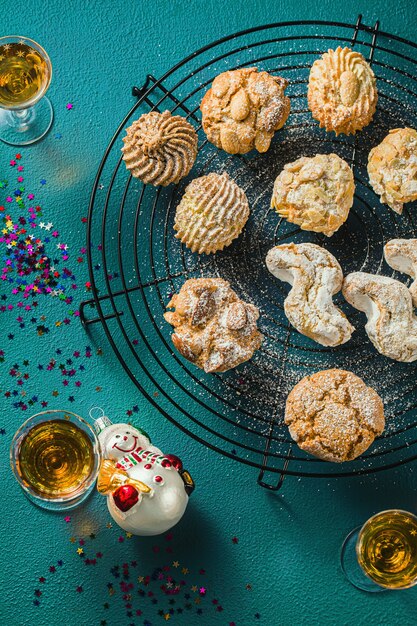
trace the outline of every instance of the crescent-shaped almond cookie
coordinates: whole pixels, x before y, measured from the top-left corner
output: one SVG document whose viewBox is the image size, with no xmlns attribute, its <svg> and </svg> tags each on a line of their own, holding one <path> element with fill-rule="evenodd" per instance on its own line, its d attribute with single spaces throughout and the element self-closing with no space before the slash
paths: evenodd
<svg viewBox="0 0 417 626">
<path fill-rule="evenodd" d="M 377 98 L 376 80 L 373 71 L 362 54 L 347 47 L 343 48 L 339 47 L 335 50 L 330 49 L 314 62 L 310 72 L 308 91 L 308 104 L 314 118 L 328 131 L 333 131 L 338 135 L 342 133 L 347 135 L 354 134 L 369 124 L 376 110 Z"/>
<path fill-rule="evenodd" d="M 197 134 L 192 125 L 182 116 L 172 115 L 168 110 L 162 113 L 154 112 L 144 114 L 126 130 L 126 135 L 123 139 L 124 145 L 122 149 L 125 165 L 132 175 L 146 184 L 166 186 L 172 183 L 177 183 L 190 172 L 197 155 L 198 139 Z"/>
<path fill-rule="evenodd" d="M 267 253 L 266 264 L 270 272 L 279 279 L 291 284 L 292 288 L 284 303 L 285 314 L 290 322 L 300 333 L 309 337 L 324 346 L 337 346 L 346 342 L 350 339 L 354 328 L 341 310 L 334 305 L 332 297 L 341 290 L 343 279 L 343 272 L 338 262 L 333 255 L 323 248 L 314 244 L 309 243 L 297 244 L 293 243 L 274 247 Z"/>
<path fill-rule="evenodd" d="M 401 214 L 405 203 L 417 200 L 417 130 L 406 127 L 391 130 L 381 143 L 370 151 L 368 159 L 368 173 L 371 184 L 376 194 L 380 196 L 380 202 L 386 204 L 396 212 Z"/>
<path fill-rule="evenodd" d="M 417 318 L 414 314 L 411 294 L 403 283 L 388 277 L 360 272 L 355 272 L 346 276 L 343 285 L 343 294 L 346 300 L 355 308 L 365 313 L 368 319 L 365 329 L 369 338 L 379 353 L 400 362 L 412 362 L 417 360 Z"/>
<path fill-rule="evenodd" d="M 409 290 L 412 296 L 414 307 L 417 307 L 417 239 L 393 239 L 386 244 L 384 248 L 384 255 L 387 263 L 394 269 L 410 276 L 414 281 L 409 288 Z"/>
</svg>

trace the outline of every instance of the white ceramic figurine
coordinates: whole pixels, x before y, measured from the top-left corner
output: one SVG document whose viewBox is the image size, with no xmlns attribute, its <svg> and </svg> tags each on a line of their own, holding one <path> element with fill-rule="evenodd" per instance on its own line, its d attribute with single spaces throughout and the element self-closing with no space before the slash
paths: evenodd
<svg viewBox="0 0 417 626">
<path fill-rule="evenodd" d="M 195 486 L 190 475 L 183 467 L 180 459 L 174 455 L 165 455 L 157 448 L 151 444 L 150 439 L 146 433 L 125 423 L 114 424 L 103 414 L 94 424 L 101 448 L 102 464 L 98 481 L 98 490 L 107 496 L 108 508 L 112 517 L 118 525 L 128 532 L 141 536 L 162 534 L 172 527 L 182 518 L 188 503 L 188 498 Z"/>
</svg>

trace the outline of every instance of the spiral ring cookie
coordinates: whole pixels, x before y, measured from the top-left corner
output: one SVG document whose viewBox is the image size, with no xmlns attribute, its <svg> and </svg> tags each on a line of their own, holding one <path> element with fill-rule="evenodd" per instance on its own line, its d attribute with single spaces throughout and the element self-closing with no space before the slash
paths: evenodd
<svg viewBox="0 0 417 626">
<path fill-rule="evenodd" d="M 381 143 L 370 151 L 368 159 L 368 173 L 371 184 L 376 194 L 380 196 L 380 202 L 386 204 L 396 212 L 401 214 L 405 203 L 417 200 L 417 131 L 411 128 L 400 128 L 391 130 Z"/>
<path fill-rule="evenodd" d="M 287 120 L 290 109 L 290 99 L 283 94 L 289 82 L 281 77 L 271 75 L 264 71 L 258 72 L 257 68 L 245 68 L 225 72 L 217 76 L 214 80 L 211 88 L 205 94 L 201 103 L 202 121 L 203 129 L 211 143 L 231 154 L 244 154 L 255 148 L 260 153 L 267 152 L 275 131 L 279 130 Z"/>
<path fill-rule="evenodd" d="M 175 236 L 190 249 L 194 252 L 210 254 L 221 250 L 231 244 L 233 240 L 239 236 L 249 216 L 250 211 L 248 201 L 244 192 L 226 172 L 222 174 L 212 173 L 195 179 L 188 185 L 176 211 L 174 228 L 177 232 Z"/>
<path fill-rule="evenodd" d="M 351 372 L 337 369 L 331 369 L 318 372 L 301 380 L 290 393 L 287 399 L 285 421 L 289 428 L 292 437 L 301 449 L 325 461 L 340 462 L 352 460 L 362 454 L 384 430 L 385 423 L 383 402 L 375 390 L 365 384 L 363 380 Z"/>
<path fill-rule="evenodd" d="M 328 131 L 333 131 L 338 135 L 342 133 L 347 135 L 354 134 L 369 124 L 376 110 L 377 98 L 376 79 L 370 66 L 361 54 L 346 47 L 344 48 L 339 47 L 335 50 L 330 49 L 314 62 L 310 72 L 308 91 L 308 104 L 314 118 Z"/>
<path fill-rule="evenodd" d="M 318 154 L 313 157 L 301 157 L 294 162 L 286 164 L 283 171 L 276 178 L 271 202 L 271 206 L 276 209 L 279 214 L 290 222 L 298 225 L 304 230 L 324 233 L 328 237 L 332 236 L 346 220 L 352 205 L 355 187 L 353 173 L 348 164 L 336 154 Z"/>
<path fill-rule="evenodd" d="M 122 149 L 125 165 L 132 175 L 146 184 L 166 186 L 172 183 L 177 183 L 190 172 L 197 155 L 198 139 L 197 134 L 193 127 L 187 120 L 180 116 L 173 116 L 168 110 L 162 113 L 154 112 L 144 114 L 127 129 L 126 135 L 123 139 L 124 145 Z"/>
</svg>

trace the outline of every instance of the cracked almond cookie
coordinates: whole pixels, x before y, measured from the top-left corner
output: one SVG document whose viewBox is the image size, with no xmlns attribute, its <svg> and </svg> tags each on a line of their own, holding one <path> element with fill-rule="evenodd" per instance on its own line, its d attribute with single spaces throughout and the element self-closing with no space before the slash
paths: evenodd
<svg viewBox="0 0 417 626">
<path fill-rule="evenodd" d="M 275 180 L 271 204 L 279 214 L 290 222 L 299 225 L 302 230 L 320 232 L 329 237 L 333 235 L 347 219 L 353 202 L 355 187 L 353 173 L 347 162 L 332 152 L 331 154 L 318 154 L 313 157 L 302 157 L 291 163 L 286 164 L 283 170 Z"/>
<path fill-rule="evenodd" d="M 365 59 L 362 54 L 347 47 L 343 48 L 339 47 L 335 50 L 330 49 L 314 62 L 310 71 L 308 90 L 308 104 L 313 116 L 326 131 L 333 131 L 338 135 L 342 133 L 347 135 L 354 134 L 369 124 L 375 112 L 378 97 L 377 93 L 375 76 L 369 64 Z"/>
<path fill-rule="evenodd" d="M 288 426 L 292 437 L 301 449 L 323 460 L 337 463 L 352 460 L 365 452 L 377 436 L 381 435 L 385 426 L 384 408 L 382 400 L 373 388 L 367 386 L 363 380 L 351 372 L 338 369 L 331 369 L 318 372 L 301 380 L 289 394 L 286 405 L 285 422 Z"/>
<path fill-rule="evenodd" d="M 284 93 L 288 84 L 287 80 L 278 76 L 274 76 L 264 71 L 258 72 L 258 68 L 243 68 L 222 73 L 215 78 L 211 87 L 204 96 L 200 107 L 202 114 L 202 124 L 208 140 L 216 146 L 231 154 L 244 154 L 255 148 L 260 153 L 266 152 L 269 148 L 274 133 L 284 125 L 290 112 L 290 100 Z"/>
<path fill-rule="evenodd" d="M 261 344 L 263 337 L 256 327 L 260 311 L 255 306 L 240 299 L 227 281 L 219 278 L 199 278 L 186 280 L 178 293 L 173 296 L 167 307 L 176 311 L 164 313 L 164 319 L 176 329 L 171 337 L 173 344 L 183 357 L 208 373 L 227 371 L 250 359 Z"/>
<path fill-rule="evenodd" d="M 417 200 L 417 131 L 411 128 L 406 127 L 391 130 L 381 143 L 370 151 L 368 159 L 368 173 L 371 184 L 376 194 L 380 196 L 380 202 L 386 204 L 396 212 L 401 214 L 405 203 Z"/>
</svg>

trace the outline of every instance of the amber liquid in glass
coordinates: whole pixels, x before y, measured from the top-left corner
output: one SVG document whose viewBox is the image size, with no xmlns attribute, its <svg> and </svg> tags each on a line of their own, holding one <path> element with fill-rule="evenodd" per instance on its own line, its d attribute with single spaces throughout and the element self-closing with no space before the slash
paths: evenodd
<svg viewBox="0 0 417 626">
<path fill-rule="evenodd" d="M 49 69 L 45 60 L 39 52 L 28 45 L 20 43 L 13 43 L 0 46 L 0 107 L 16 107 L 21 106 L 33 100 L 39 92 L 43 90 L 49 81 Z"/>
<path fill-rule="evenodd" d="M 70 421 L 62 420 L 47 421 L 34 426 L 23 439 L 20 445 L 17 468 L 23 480 L 29 488 L 39 496 L 45 498 L 66 498 L 77 495 L 82 489 L 86 481 L 91 475 L 94 469 L 94 454 L 93 445 L 87 434 Z"/>
<path fill-rule="evenodd" d="M 377 584 L 392 589 L 409 587 L 416 583 L 417 577 L 417 520 L 407 512 L 401 511 L 388 511 L 376 515 L 367 522 L 360 533 L 357 545 L 357 551 L 358 561 L 365 573 Z"/>
</svg>

